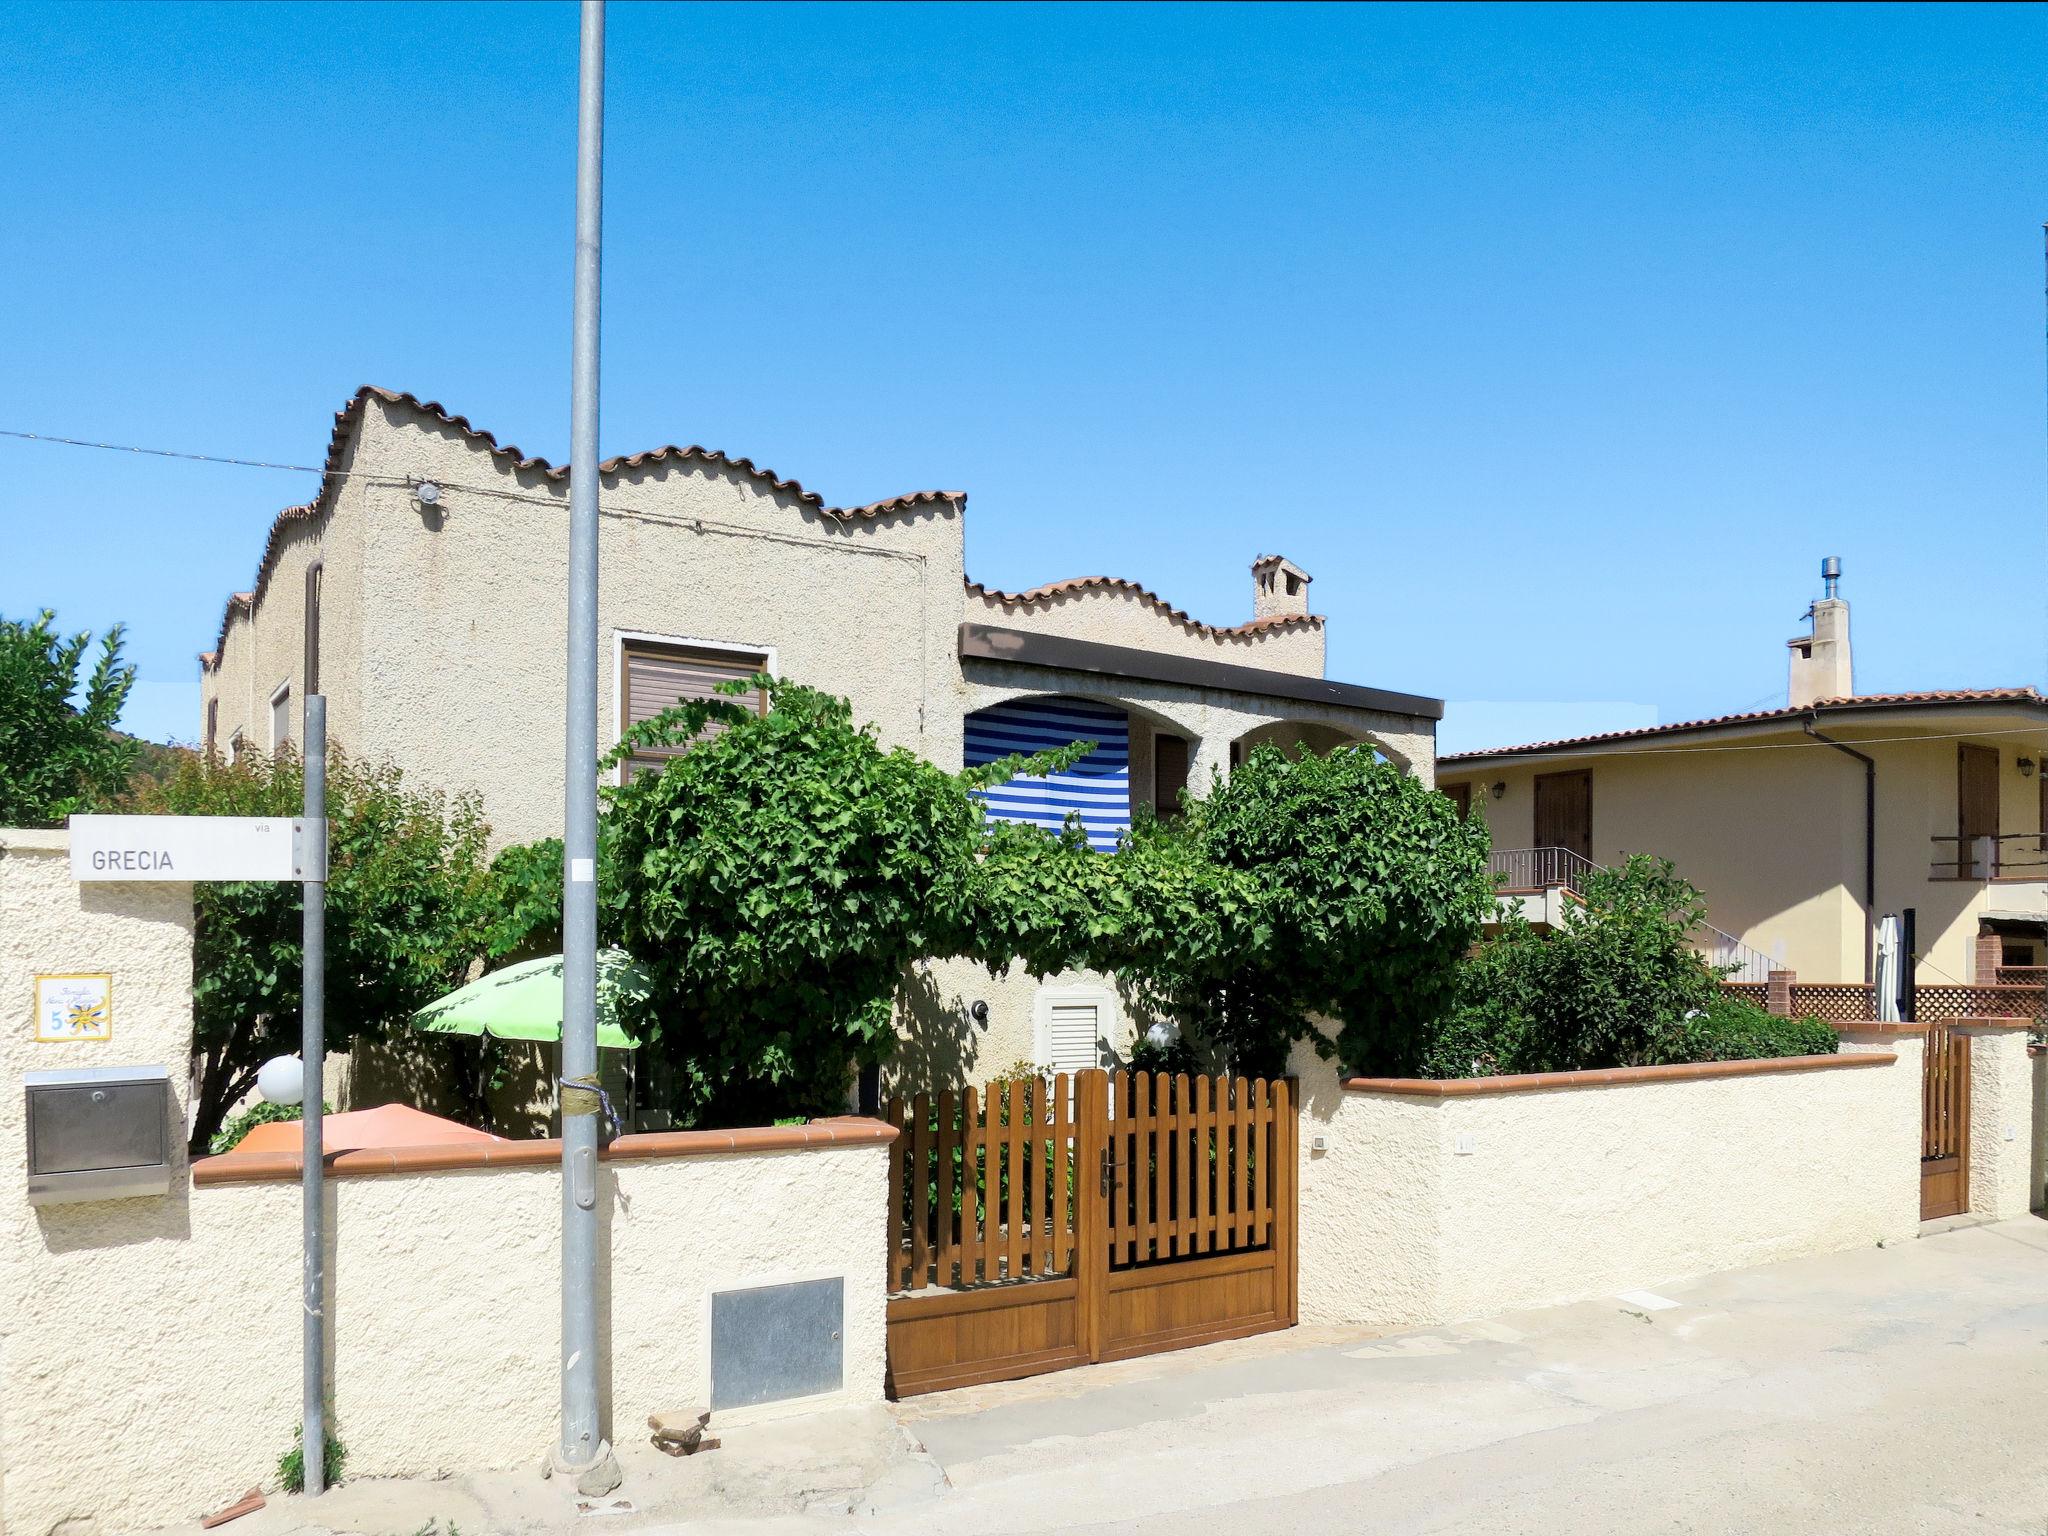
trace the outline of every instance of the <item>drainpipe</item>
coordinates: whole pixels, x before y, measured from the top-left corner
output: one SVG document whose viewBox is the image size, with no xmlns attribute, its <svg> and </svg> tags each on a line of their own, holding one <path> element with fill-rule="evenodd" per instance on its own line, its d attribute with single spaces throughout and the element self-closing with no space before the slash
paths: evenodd
<svg viewBox="0 0 2048 1536">
<path fill-rule="evenodd" d="M 1810 712 L 1803 723 L 1803 730 L 1809 736 L 1859 761 L 1864 767 L 1865 801 L 1864 940 L 1866 985 L 1874 980 L 1875 851 L 1876 827 L 1876 766 L 1874 759 L 1842 742 L 1828 737 L 1816 728 L 1817 712 Z"/>
</svg>

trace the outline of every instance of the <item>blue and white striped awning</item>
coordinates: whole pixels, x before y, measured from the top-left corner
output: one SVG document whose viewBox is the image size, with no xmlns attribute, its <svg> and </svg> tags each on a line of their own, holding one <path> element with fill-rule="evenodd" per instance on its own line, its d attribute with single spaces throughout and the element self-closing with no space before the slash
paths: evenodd
<svg viewBox="0 0 2048 1536">
<path fill-rule="evenodd" d="M 1077 815 L 1092 847 L 1113 852 L 1117 838 L 1130 824 L 1129 735 L 1127 715 L 1120 709 L 1086 700 L 1045 697 L 1014 700 L 964 717 L 964 763 L 972 768 L 1014 753 L 1032 753 L 1083 741 L 1095 741 L 1097 748 L 1063 773 L 1041 777 L 1019 777 L 978 794 L 991 818 L 1060 829 L 1070 814 Z"/>
</svg>

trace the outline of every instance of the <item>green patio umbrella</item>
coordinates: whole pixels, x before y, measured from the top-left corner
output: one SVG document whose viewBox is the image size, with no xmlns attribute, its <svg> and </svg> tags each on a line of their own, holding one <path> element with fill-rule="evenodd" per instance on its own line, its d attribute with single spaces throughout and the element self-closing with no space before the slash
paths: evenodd
<svg viewBox="0 0 2048 1536">
<path fill-rule="evenodd" d="M 502 1039 L 550 1042 L 560 1039 L 563 1015 L 563 958 L 559 955 L 522 962 L 487 974 L 418 1010 L 411 1019 L 415 1027 L 430 1032 L 493 1036 Z M 622 1004 L 643 1001 L 651 991 L 651 979 L 625 951 L 610 947 L 598 953 L 598 1009 L 597 1042 L 600 1047 L 623 1050 L 637 1049 L 638 1042 L 626 1034 L 618 1021 Z"/>
</svg>

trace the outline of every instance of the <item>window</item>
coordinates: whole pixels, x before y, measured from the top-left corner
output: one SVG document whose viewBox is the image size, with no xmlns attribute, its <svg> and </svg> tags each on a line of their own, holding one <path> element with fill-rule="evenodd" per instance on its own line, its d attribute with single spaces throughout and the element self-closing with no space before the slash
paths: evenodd
<svg viewBox="0 0 2048 1536">
<path fill-rule="evenodd" d="M 773 656 L 765 651 L 700 643 L 673 643 L 623 637 L 620 643 L 620 732 L 694 699 L 723 698 L 764 715 L 768 708 L 767 693 L 759 689 L 737 697 L 717 693 L 719 684 L 773 670 Z M 686 752 L 687 747 L 663 747 L 634 753 L 623 766 L 623 780 Z M 725 727 L 715 723 L 706 728 L 702 740 L 718 734 Z"/>
<path fill-rule="evenodd" d="M 205 716 L 205 734 L 204 743 L 206 752 L 210 755 L 218 751 L 219 700 L 215 698 L 207 702 Z"/>
<path fill-rule="evenodd" d="M 274 753 L 287 744 L 291 738 L 290 719 L 290 702 L 291 692 L 289 683 L 279 685 L 270 697 L 270 750 Z"/>
<path fill-rule="evenodd" d="M 1461 819 L 1469 817 L 1472 789 L 1470 783 L 1458 783 L 1439 787 L 1456 808 Z"/>
<path fill-rule="evenodd" d="M 1051 1073 L 1072 1073 L 1105 1066 L 1106 1050 L 1117 1018 L 1115 995 L 1102 987 L 1049 987 L 1040 989 L 1035 1002 L 1037 1060 Z"/>
<path fill-rule="evenodd" d="M 1189 743 L 1181 736 L 1156 732 L 1153 737 L 1154 805 L 1157 815 L 1163 818 L 1181 815 L 1180 795 L 1187 785 L 1189 776 Z"/>
<path fill-rule="evenodd" d="M 309 695 L 320 693 L 320 646 L 322 563 L 316 562 L 309 566 L 306 575 L 302 684 L 305 693 Z"/>
</svg>

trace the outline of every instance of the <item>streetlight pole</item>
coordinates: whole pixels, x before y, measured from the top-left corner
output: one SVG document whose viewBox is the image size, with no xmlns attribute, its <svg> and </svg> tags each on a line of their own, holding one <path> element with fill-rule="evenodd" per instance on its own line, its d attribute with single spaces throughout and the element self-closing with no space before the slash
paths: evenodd
<svg viewBox="0 0 2048 1536">
<path fill-rule="evenodd" d="M 563 1217 L 561 1296 L 561 1431 L 554 1461 L 587 1495 L 611 1491 L 622 1476 L 598 1422 L 596 1320 L 598 1111 L 596 1025 L 597 686 L 599 335 L 605 9 L 603 0 L 581 0 L 573 324 L 565 777 L 564 1006 L 557 1091 L 562 1123 Z"/>
<path fill-rule="evenodd" d="M 301 1093 L 302 1115 L 302 1404 L 301 1449 L 304 1494 L 318 1497 L 325 1489 L 324 1447 L 326 1438 L 324 1378 L 326 1299 L 324 1267 L 324 932 L 327 837 L 326 808 L 326 701 L 323 695 L 309 693 L 304 700 L 302 738 L 304 838 L 317 841 L 317 851 L 308 846 L 303 884 Z"/>
</svg>

